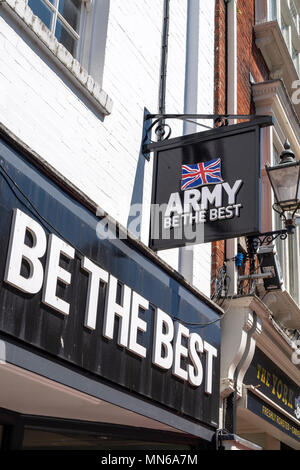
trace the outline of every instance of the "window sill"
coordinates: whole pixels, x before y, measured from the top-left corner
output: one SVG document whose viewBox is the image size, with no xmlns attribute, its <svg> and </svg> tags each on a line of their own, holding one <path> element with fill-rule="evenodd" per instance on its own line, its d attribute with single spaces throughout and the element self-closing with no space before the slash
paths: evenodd
<svg viewBox="0 0 300 470">
<path fill-rule="evenodd" d="M 6 8 L 10 13 L 14 15 L 21 26 L 29 28 L 30 32 L 41 41 L 51 55 L 59 64 L 63 66 L 64 71 L 75 84 L 80 87 L 84 94 L 104 117 L 111 113 L 113 103 L 110 97 L 104 91 L 99 84 L 93 78 L 70 53 L 62 44 L 61 45 L 49 30 L 38 17 L 34 15 L 32 11 L 28 6 L 26 0 L 0 0 L 0 6 Z"/>
</svg>

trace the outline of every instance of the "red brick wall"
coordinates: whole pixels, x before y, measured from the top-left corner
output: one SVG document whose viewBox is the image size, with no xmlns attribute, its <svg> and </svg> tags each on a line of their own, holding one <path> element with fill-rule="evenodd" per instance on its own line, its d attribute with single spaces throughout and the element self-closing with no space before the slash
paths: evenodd
<svg viewBox="0 0 300 470">
<path fill-rule="evenodd" d="M 261 82 L 269 79 L 269 72 L 262 56 L 255 44 L 254 26 L 255 22 L 255 0 L 237 0 L 237 47 L 238 85 L 237 89 L 238 97 L 237 112 L 240 114 L 251 114 L 255 113 L 255 109 L 251 94 L 250 73 L 256 82 Z M 215 82 L 214 86 L 215 100 L 215 113 L 226 113 L 226 95 L 227 81 L 226 77 L 227 73 L 226 50 L 226 21 L 227 21 L 225 0 L 216 0 L 215 21 Z M 212 243 L 212 280 L 214 281 L 225 259 L 225 245 L 223 241 Z"/>
<path fill-rule="evenodd" d="M 255 108 L 251 96 L 250 72 L 256 82 L 261 82 L 269 79 L 269 75 L 268 70 L 260 51 L 255 44 L 254 26 L 255 22 L 255 0 L 237 0 L 237 29 L 238 81 L 238 101 L 237 112 L 241 114 L 246 114 L 255 113 Z"/>
<path fill-rule="evenodd" d="M 226 113 L 226 5 L 224 0 L 216 0 L 215 17 L 215 72 L 214 89 L 215 111 L 217 113 Z"/>
</svg>

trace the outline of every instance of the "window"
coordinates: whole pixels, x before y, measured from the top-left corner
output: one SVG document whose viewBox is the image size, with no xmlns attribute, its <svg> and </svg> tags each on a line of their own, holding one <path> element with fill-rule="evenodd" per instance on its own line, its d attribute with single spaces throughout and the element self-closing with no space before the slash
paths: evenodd
<svg viewBox="0 0 300 470">
<path fill-rule="evenodd" d="M 269 3 L 270 19 L 271 21 L 276 19 L 277 17 L 277 4 L 276 0 L 270 0 Z"/>
<path fill-rule="evenodd" d="M 299 73 L 299 54 L 298 52 L 294 47 L 293 45 L 292 50 L 292 57 L 294 64 L 295 67 L 298 73 Z"/>
<path fill-rule="evenodd" d="M 80 18 L 82 4 L 82 0 L 28 0 L 28 5 L 36 16 L 38 16 L 41 20 L 55 36 L 59 42 L 63 44 L 70 53 L 75 57 L 77 56 L 78 43 L 80 38 L 79 34 Z"/>
<path fill-rule="evenodd" d="M 285 21 L 283 17 L 281 17 L 281 27 L 283 36 L 287 45 L 288 49 L 290 49 L 289 46 L 289 26 Z"/>
<path fill-rule="evenodd" d="M 296 29 L 297 29 L 297 33 L 299 34 L 299 16 L 298 11 L 295 4 L 293 0 L 290 0 L 290 9 L 292 18 Z"/>
</svg>

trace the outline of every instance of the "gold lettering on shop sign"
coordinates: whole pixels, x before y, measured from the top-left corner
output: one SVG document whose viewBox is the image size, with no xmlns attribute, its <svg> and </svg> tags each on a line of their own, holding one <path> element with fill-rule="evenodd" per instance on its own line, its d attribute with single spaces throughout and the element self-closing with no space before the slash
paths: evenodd
<svg viewBox="0 0 300 470">
<path fill-rule="evenodd" d="M 279 380 L 277 386 L 277 395 L 278 399 L 281 399 L 282 395 L 282 392 L 283 384 L 282 380 Z"/>
<path fill-rule="evenodd" d="M 257 372 L 258 370 L 257 375 L 257 379 L 261 379 L 260 378 L 261 365 L 259 363 L 257 366 Z"/>
<path fill-rule="evenodd" d="M 282 401 L 283 404 L 287 406 L 293 410 L 294 408 L 293 402 L 294 394 L 293 390 L 273 373 L 265 368 L 261 364 L 257 364 L 257 374 L 256 378 L 267 387 L 272 389 L 272 394 L 276 396 L 278 400 Z"/>
<path fill-rule="evenodd" d="M 282 401 L 286 406 L 288 402 L 287 400 L 288 388 L 286 384 L 284 384 L 283 387 L 283 396 Z"/>
<path fill-rule="evenodd" d="M 300 439 L 300 430 L 292 426 L 292 433 L 297 437 Z"/>
<path fill-rule="evenodd" d="M 273 379 L 273 385 L 272 394 L 275 395 L 276 393 L 275 394 L 275 389 L 278 379 L 278 377 L 274 374 L 272 375 Z"/>
<path fill-rule="evenodd" d="M 294 409 L 294 404 L 293 406 L 294 401 L 293 396 L 294 398 L 294 393 L 292 389 L 290 389 L 289 392 L 289 396 L 288 407 L 292 409 Z"/>
</svg>

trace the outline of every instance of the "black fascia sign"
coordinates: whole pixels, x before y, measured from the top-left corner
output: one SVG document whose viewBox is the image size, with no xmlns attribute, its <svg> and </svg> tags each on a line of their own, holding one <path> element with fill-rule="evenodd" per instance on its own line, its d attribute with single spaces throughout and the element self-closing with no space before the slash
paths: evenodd
<svg viewBox="0 0 300 470">
<path fill-rule="evenodd" d="M 299 430 L 297 438 L 298 437 L 300 441 L 300 387 L 293 381 L 289 377 L 285 372 L 281 369 L 267 356 L 259 349 L 256 349 L 253 359 L 245 375 L 244 382 L 247 385 L 251 385 L 256 388 L 269 400 L 269 404 L 279 407 L 292 417 L 296 423 Z"/>
<path fill-rule="evenodd" d="M 2 139 L 0 134 L 0 155 L 1 159 L 0 188 L 0 335 L 9 336 L 35 354 L 41 354 L 50 359 L 59 360 L 82 373 L 92 375 L 94 379 L 167 409 L 177 415 L 184 416 L 213 430 L 218 426 L 219 401 L 221 328 L 219 321 L 221 310 L 205 298 L 195 293 L 168 270 L 159 265 L 151 252 L 130 239 L 106 235 L 105 224 L 64 181 L 60 181 L 50 171 L 46 173 L 30 153 L 7 136 Z M 30 197 L 30 205 L 23 195 Z"/>
<path fill-rule="evenodd" d="M 272 118 L 267 116 L 254 119 L 246 123 L 238 124 L 172 139 L 152 145 L 155 155 L 151 213 L 150 247 L 155 251 L 255 234 L 260 231 L 260 128 L 274 124 Z"/>
</svg>

